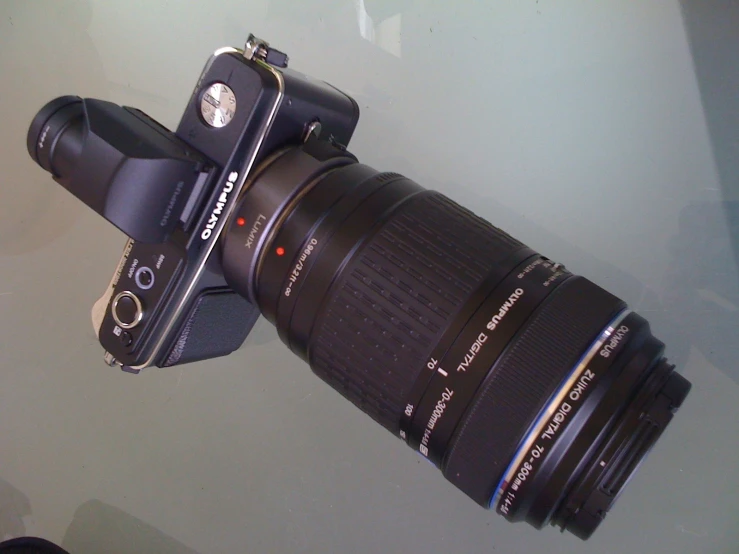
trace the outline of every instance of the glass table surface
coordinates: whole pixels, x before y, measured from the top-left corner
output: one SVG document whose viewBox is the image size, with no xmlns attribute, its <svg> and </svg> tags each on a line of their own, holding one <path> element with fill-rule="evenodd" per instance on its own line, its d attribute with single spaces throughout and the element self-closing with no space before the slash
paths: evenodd
<svg viewBox="0 0 739 554">
<path fill-rule="evenodd" d="M 739 553 L 739 166 L 739 3 L 713 0 L 625 2 L 342 0 L 215 0 L 208 2 L 149 0 L 1 0 L 0 9 L 0 537 L 43 536 L 76 553 L 364 552 Z M 241 46 L 251 31 L 289 54 L 291 67 L 341 88 L 357 99 L 362 115 L 350 149 L 367 165 L 405 174 L 426 187 L 439 190 L 546 255 L 620 296 L 651 322 L 654 333 L 667 344 L 667 356 L 694 385 L 684 405 L 593 538 L 585 543 L 550 526 L 540 532 L 482 509 L 444 479 L 437 470 L 328 387 L 282 345 L 273 326 L 261 319 L 241 349 L 226 357 L 133 375 L 107 367 L 90 321 L 90 308 L 109 282 L 126 237 L 57 185 L 29 158 L 25 144 L 27 127 L 38 109 L 52 97 L 71 93 L 138 107 L 173 129 L 206 60 L 219 46 Z"/>
</svg>

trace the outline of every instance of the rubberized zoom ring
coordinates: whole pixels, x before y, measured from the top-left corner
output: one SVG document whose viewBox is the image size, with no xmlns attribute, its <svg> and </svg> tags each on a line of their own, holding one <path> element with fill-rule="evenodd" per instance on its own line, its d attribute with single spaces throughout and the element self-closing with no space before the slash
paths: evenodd
<svg viewBox="0 0 739 554">
<path fill-rule="evenodd" d="M 626 307 L 621 300 L 584 278 L 575 275 L 553 292 L 496 363 L 477 396 L 473 399 L 454 436 L 442 468 L 445 477 L 474 500 L 487 508 L 500 478 L 515 454 L 518 445 L 548 400 L 576 364 L 582 355 L 615 315 Z"/>
<path fill-rule="evenodd" d="M 494 265 L 503 261 L 525 246 L 443 195 L 429 191 L 415 196 L 398 207 L 371 237 L 362 244 L 337 278 L 317 322 L 309 343 L 309 362 L 315 373 L 379 423 L 395 434 L 411 388 L 425 366 L 426 359 L 469 297 L 482 283 Z"/>
</svg>

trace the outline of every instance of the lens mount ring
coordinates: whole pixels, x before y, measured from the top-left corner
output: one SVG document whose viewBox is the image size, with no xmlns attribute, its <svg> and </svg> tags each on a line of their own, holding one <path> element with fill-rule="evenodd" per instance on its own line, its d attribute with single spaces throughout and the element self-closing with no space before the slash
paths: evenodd
<svg viewBox="0 0 739 554">
<path fill-rule="evenodd" d="M 306 149 L 310 143 L 303 146 L 286 149 L 277 153 L 262 164 L 250 181 L 226 227 L 228 231 L 223 237 L 223 268 L 227 281 L 238 292 L 249 299 L 252 303 L 257 304 L 256 275 L 265 250 L 274 236 L 274 232 L 296 198 L 305 193 L 304 188 L 315 183 L 318 177 L 333 169 L 356 162 L 352 156 L 338 151 L 324 158 L 315 157 Z"/>
<path fill-rule="evenodd" d="M 498 484 L 490 502 L 491 506 L 496 505 L 496 511 L 505 516 L 512 516 L 524 497 L 527 485 L 533 482 L 537 471 L 559 437 L 574 419 L 576 414 L 595 387 L 597 383 L 610 368 L 614 359 L 628 341 L 622 324 L 632 312 L 625 309 L 613 319 L 588 348 L 536 419 L 523 440 Z"/>
<path fill-rule="evenodd" d="M 285 222 L 292 213 L 297 204 L 321 181 L 329 174 L 344 165 L 340 165 L 327 170 L 326 173 L 323 173 L 315 176 L 296 193 L 277 217 L 269 232 L 264 242 L 264 246 L 258 256 L 257 263 L 255 269 L 255 288 L 258 281 L 258 277 L 261 273 L 266 257 Z M 309 244 L 307 237 L 304 242 Z"/>
<path fill-rule="evenodd" d="M 315 232 L 343 198 L 350 194 L 359 183 L 353 180 L 348 182 L 335 178 L 336 171 L 332 170 L 327 174 L 319 178 L 321 183 L 311 183 L 310 190 L 286 211 L 286 216 L 283 222 L 275 228 L 275 233 L 271 240 L 271 245 L 276 245 L 283 250 L 279 254 L 276 248 L 265 250 L 257 277 L 257 287 L 260 311 L 267 320 L 278 326 L 278 307 L 283 296 L 289 297 L 297 285 L 301 274 L 317 245 Z M 346 168 L 347 171 L 360 170 L 365 166 L 354 164 Z"/>
<path fill-rule="evenodd" d="M 309 258 L 302 277 L 298 280 L 295 292 L 288 297 L 281 295 L 278 307 L 278 317 L 290 318 L 287 326 L 278 325 L 278 334 L 292 350 L 302 357 L 308 358 L 309 341 L 314 329 L 321 326 L 316 324 L 325 312 L 324 305 L 331 300 L 330 290 L 335 290 L 336 283 L 352 257 L 352 253 L 360 249 L 380 228 L 389 215 L 401 205 L 416 196 L 430 194 L 415 183 L 395 173 L 376 173 L 365 180 L 340 202 L 328 217 L 324 219 L 311 236 L 315 241 L 315 254 Z M 309 295 L 300 293 L 309 290 Z"/>
</svg>

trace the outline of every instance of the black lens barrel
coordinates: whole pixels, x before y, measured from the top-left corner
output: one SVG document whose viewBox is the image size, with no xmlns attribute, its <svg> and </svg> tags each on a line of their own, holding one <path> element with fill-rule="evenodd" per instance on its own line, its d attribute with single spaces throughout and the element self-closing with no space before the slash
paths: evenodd
<svg viewBox="0 0 739 554">
<path fill-rule="evenodd" d="M 488 507 L 499 482 L 520 442 L 527 436 L 529 428 L 538 415 L 546 406 L 555 391 L 591 344 L 613 318 L 625 309 L 625 303 L 583 277 L 575 276 L 559 287 L 530 319 L 507 350 L 496 363 L 467 412 L 465 419 L 461 422 L 444 464 L 444 476 L 484 507 Z"/>
<path fill-rule="evenodd" d="M 480 306 L 466 306 L 492 273 L 496 274 L 495 282 L 488 283 L 488 291 L 521 262 L 535 253 L 504 233 L 490 234 L 491 226 L 436 192 L 430 192 L 398 174 L 385 174 L 358 164 L 332 171 L 298 203 L 264 253 L 258 297 L 259 306 L 271 320 L 273 312 L 280 336 L 300 355 L 309 359 L 314 371 L 394 433 L 399 434 L 400 415 L 405 411 L 411 387 L 423 373 L 432 350 L 444 339 L 454 318 L 466 310 L 470 313 Z M 342 182 L 346 193 L 336 196 Z M 281 246 L 285 252 L 281 257 L 274 253 Z M 465 322 L 461 320 L 455 328 L 461 332 Z M 313 242 L 309 257 L 304 255 Z"/>
<path fill-rule="evenodd" d="M 427 191 L 401 175 L 380 173 L 358 162 L 326 171 L 324 178 L 294 177 L 309 189 L 290 208 L 263 247 L 256 281 L 257 301 L 265 316 L 276 324 L 280 337 L 329 385 L 437 465 L 447 479 L 484 507 L 494 507 L 511 521 L 524 520 L 539 528 L 551 522 L 585 539 L 593 532 L 690 388 L 662 358 L 664 345 L 653 337 L 646 321 L 627 310 L 623 301 L 584 278 L 573 275 L 438 192 Z M 595 347 L 629 324 L 629 338 L 598 351 Z M 578 400 L 559 405 L 568 386 L 573 386 Z M 534 433 L 548 434 L 547 449 L 541 448 Z M 659 423 L 643 430 L 642 418 Z M 557 422 L 556 427 L 542 428 L 548 417 Z M 224 265 L 239 264 L 235 256 Z M 609 326 L 621 321 L 618 331 Z"/>
</svg>

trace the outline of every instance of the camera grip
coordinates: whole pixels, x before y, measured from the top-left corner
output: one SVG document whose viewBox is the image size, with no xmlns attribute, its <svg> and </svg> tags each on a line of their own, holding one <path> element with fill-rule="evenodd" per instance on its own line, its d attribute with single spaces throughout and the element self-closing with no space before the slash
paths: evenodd
<svg viewBox="0 0 739 554">
<path fill-rule="evenodd" d="M 178 334 L 176 340 L 159 367 L 167 367 L 227 355 L 240 347 L 255 324 L 260 314 L 258 308 L 230 289 L 206 290 L 194 303 Z"/>
</svg>

